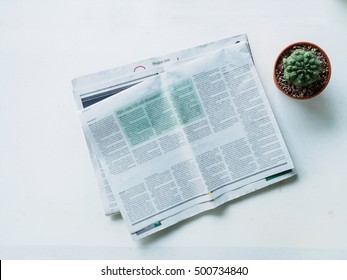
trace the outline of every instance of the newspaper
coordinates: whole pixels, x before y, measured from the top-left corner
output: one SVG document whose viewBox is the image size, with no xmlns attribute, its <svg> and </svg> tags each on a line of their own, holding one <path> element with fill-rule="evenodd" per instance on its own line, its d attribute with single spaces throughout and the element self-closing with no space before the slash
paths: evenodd
<svg viewBox="0 0 347 280">
<path fill-rule="evenodd" d="M 246 34 L 238 35 L 188 49 L 168 54 L 164 56 L 143 60 L 120 67 L 104 71 L 72 80 L 74 95 L 79 110 L 86 108 L 98 102 L 133 86 L 149 78 L 157 75 L 171 68 L 211 52 L 243 42 L 246 43 L 247 50 L 250 52 L 248 41 Z M 97 157 L 88 142 L 89 141 L 86 137 L 91 158 L 98 183 L 101 196 L 103 202 L 105 215 L 112 215 L 120 213 L 112 190 Z"/>
<path fill-rule="evenodd" d="M 82 110 L 80 116 L 85 134 L 91 148 L 96 154 L 114 195 L 123 218 L 133 238 L 139 239 L 199 213 L 293 175 L 293 164 L 259 79 L 246 43 L 242 42 L 236 45 L 216 51 L 169 69 L 134 86 Z"/>
</svg>

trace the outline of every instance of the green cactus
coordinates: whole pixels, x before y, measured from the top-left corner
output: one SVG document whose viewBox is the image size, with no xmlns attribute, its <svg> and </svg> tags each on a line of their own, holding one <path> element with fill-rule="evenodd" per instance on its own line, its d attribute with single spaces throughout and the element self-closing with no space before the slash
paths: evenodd
<svg viewBox="0 0 347 280">
<path fill-rule="evenodd" d="M 313 83 L 318 80 L 321 66 L 321 62 L 317 58 L 313 51 L 305 51 L 300 49 L 296 49 L 287 59 L 284 60 L 284 79 L 285 79 L 292 83 L 296 86 L 300 87 L 304 87 L 308 85 Z"/>
</svg>

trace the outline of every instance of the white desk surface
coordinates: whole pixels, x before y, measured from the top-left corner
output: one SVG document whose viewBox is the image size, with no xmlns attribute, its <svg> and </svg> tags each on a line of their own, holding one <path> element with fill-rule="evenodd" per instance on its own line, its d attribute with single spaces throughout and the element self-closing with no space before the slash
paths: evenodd
<svg viewBox="0 0 347 280">
<path fill-rule="evenodd" d="M 347 0 L 283 1 L 274 0 L 262 1 L 192 1 L 183 0 L 119 1 L 105 0 L 47 1 L 35 0 L 29 1 L 3 0 L 0 6 L 0 259 L 258 259 L 347 258 L 347 70 Z M 257 68 L 297 169 L 297 177 L 190 219 L 139 242 L 132 241 L 121 217 L 104 217 L 96 182 L 72 93 L 71 79 L 83 75 L 235 35 L 247 32 Z M 290 43 L 303 40 L 319 44 L 328 54 L 332 63 L 332 76 L 330 84 L 323 94 L 311 100 L 303 102 L 290 99 L 279 92 L 272 81 L 273 63 L 280 50 Z"/>
</svg>

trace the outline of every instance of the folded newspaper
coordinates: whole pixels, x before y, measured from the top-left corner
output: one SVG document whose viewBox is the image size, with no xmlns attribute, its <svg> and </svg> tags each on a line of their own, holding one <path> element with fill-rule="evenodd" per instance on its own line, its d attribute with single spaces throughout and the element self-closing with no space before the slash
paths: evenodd
<svg viewBox="0 0 347 280">
<path fill-rule="evenodd" d="M 216 207 L 228 201 L 265 187 L 294 175 L 294 167 L 254 65 L 246 34 L 164 56 L 143 61 L 74 80 L 73 84 L 75 97 L 80 109 L 80 117 L 94 167 L 98 177 L 106 215 L 120 211 L 134 240 L 140 239 L 199 213 Z"/>
</svg>

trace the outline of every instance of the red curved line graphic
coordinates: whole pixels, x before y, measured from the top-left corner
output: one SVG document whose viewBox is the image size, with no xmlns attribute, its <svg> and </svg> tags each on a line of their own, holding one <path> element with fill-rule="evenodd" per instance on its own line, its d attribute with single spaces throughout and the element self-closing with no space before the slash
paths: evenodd
<svg viewBox="0 0 347 280">
<path fill-rule="evenodd" d="M 145 69 L 147 68 L 145 67 L 140 65 L 140 66 L 135 67 L 133 71 L 136 72 L 136 70 L 140 68 Z"/>
</svg>

